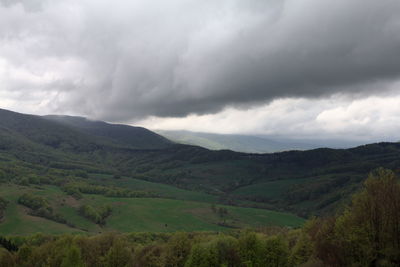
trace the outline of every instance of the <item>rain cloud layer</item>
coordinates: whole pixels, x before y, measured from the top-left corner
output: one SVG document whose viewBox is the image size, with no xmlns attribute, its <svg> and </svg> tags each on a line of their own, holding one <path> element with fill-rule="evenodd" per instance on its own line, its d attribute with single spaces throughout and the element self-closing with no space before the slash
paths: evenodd
<svg viewBox="0 0 400 267">
<path fill-rule="evenodd" d="M 400 104 L 400 0 L 258 0 L 250 1 L 228 0 L 215 1 L 173 0 L 166 1 L 142 0 L 131 1 L 115 0 L 0 0 L 0 107 L 31 113 L 43 114 L 47 113 L 74 114 L 115 122 L 139 123 L 153 128 L 198 129 L 204 131 L 318 135 L 323 134 L 359 136 L 369 132 L 374 136 L 391 133 L 399 137 L 398 128 L 394 129 Z"/>
</svg>

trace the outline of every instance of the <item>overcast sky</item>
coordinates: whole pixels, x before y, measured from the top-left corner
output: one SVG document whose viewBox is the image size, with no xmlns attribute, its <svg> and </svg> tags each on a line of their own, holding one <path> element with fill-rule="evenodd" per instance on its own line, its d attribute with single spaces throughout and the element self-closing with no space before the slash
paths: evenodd
<svg viewBox="0 0 400 267">
<path fill-rule="evenodd" d="M 181 129 L 210 132 L 283 135 L 289 137 L 364 139 L 369 140 L 400 140 L 400 0 L 202 0 L 107 0 L 0 0 L 0 107 L 26 113 L 79 115 L 111 122 L 123 122 L 158 129 Z"/>
</svg>

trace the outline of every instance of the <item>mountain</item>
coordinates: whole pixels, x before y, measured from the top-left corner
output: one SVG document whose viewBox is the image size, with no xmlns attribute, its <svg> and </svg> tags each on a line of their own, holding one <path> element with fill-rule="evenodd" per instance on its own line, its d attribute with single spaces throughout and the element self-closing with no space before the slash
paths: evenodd
<svg viewBox="0 0 400 267">
<path fill-rule="evenodd" d="M 76 152 L 91 151 L 103 145 L 108 142 L 93 137 L 61 124 L 52 122 L 38 116 L 22 114 L 0 109 L 0 131 L 2 136 L 0 143 L 3 149 L 8 148 L 13 149 L 17 148 L 29 151 L 45 151 L 50 152 L 51 149 L 55 150 L 64 151 Z"/>
<path fill-rule="evenodd" d="M 223 228 L 248 226 L 250 222 L 245 214 L 252 214 L 261 221 L 268 217 L 256 217 L 264 211 L 249 208 L 265 209 L 293 213 L 303 217 L 321 214 L 331 214 L 349 200 L 350 195 L 357 191 L 369 172 L 379 167 L 389 168 L 399 174 L 400 156 L 400 143 L 376 143 L 348 149 L 336 149 L 322 148 L 304 151 L 291 151 L 263 154 L 234 152 L 230 150 L 213 151 L 197 146 L 173 143 L 146 129 L 129 126 L 111 124 L 74 117 L 36 116 L 0 110 L 0 196 L 10 203 L 4 214 L 5 226 L 0 223 L 0 230 L 19 224 L 12 220 L 22 221 L 29 216 L 38 216 L 45 220 L 57 220 L 64 223 L 70 220 L 81 229 L 98 230 L 97 224 L 102 223 L 118 230 L 166 230 L 161 220 L 172 220 L 177 226 L 179 216 L 188 216 L 187 222 L 202 229 L 222 229 L 214 225 L 219 225 Z M 221 221 L 208 208 L 212 203 L 231 210 L 233 214 Z M 163 218 L 151 215 L 153 209 L 167 213 L 168 209 L 178 209 L 180 213 L 171 213 L 171 217 Z M 28 206 L 35 202 L 47 204 L 44 210 L 36 211 Z M 139 209 L 141 214 L 135 223 L 128 219 Z M 25 193 L 29 195 L 20 202 L 28 205 L 24 210 L 18 201 Z M 108 216 L 108 203 L 118 214 Z M 273 213 L 279 218 L 292 215 Z M 288 223 L 299 220 L 292 216 Z M 155 220 L 140 221 L 142 217 Z M 200 227 L 206 219 L 208 226 Z M 17 219 L 9 214 L 19 214 Z M 85 213 L 88 220 L 81 219 Z M 154 228 L 139 228 L 139 224 L 143 226 Z M 92 207 L 83 209 L 84 204 Z M 56 211 L 63 213 L 58 217 Z M 97 219 L 91 222 L 92 217 Z"/>
<path fill-rule="evenodd" d="M 134 127 L 125 125 L 111 124 L 99 121 L 92 121 L 84 118 L 67 116 L 37 116 L 18 113 L 6 110 L 0 109 L 0 135 L 2 136 L 0 143 L 3 147 L 11 146 L 10 143 L 18 144 L 26 149 L 33 146 L 37 149 L 55 149 L 67 152 L 88 152 L 107 147 L 123 147 L 135 149 L 156 149 L 165 148 L 173 144 L 172 142 L 157 134 L 141 127 Z"/>
<path fill-rule="evenodd" d="M 253 153 L 269 153 L 293 150 L 304 150 L 313 149 L 321 147 L 336 148 L 349 148 L 364 144 L 363 142 L 353 141 L 348 141 L 328 139 L 324 140 L 293 139 L 271 136 L 265 136 L 225 134 L 219 134 L 185 131 L 157 130 L 156 132 L 172 141 L 179 143 L 200 146 L 208 149 L 215 150 L 227 149 L 240 152 Z"/>
<path fill-rule="evenodd" d="M 176 164 L 174 157 L 186 157 L 188 152 L 195 158 L 198 152 L 206 153 L 204 149 L 195 147 L 176 145 L 145 129 L 120 125 L 116 126 L 101 122 L 92 122 L 82 118 L 63 117 L 63 123 L 53 117 L 42 117 L 17 113 L 0 109 L 0 234 L 30 234 L 36 232 L 44 232 L 49 233 L 119 231 L 125 232 L 136 231 L 223 230 L 240 227 L 254 227 L 268 223 L 285 226 L 298 226 L 305 220 L 289 213 L 238 207 L 228 207 L 229 213 L 221 203 L 216 207 L 225 211 L 223 218 L 209 207 L 218 203 L 218 196 L 202 192 L 190 191 L 169 185 L 167 179 L 163 184 L 146 181 L 144 164 L 151 163 L 163 168 Z"/>
<path fill-rule="evenodd" d="M 50 115 L 42 117 L 51 121 L 54 121 L 90 135 L 109 139 L 118 144 L 140 149 L 148 149 L 165 148 L 171 145 L 172 142 L 157 134 L 144 128 L 118 124 L 112 124 L 101 121 L 90 120 L 82 117 Z"/>
</svg>

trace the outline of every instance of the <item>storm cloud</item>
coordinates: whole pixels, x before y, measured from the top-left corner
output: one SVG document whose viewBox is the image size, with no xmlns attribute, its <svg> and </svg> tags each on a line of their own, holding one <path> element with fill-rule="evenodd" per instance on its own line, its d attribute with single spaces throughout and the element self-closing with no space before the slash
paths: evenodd
<svg viewBox="0 0 400 267">
<path fill-rule="evenodd" d="M 355 98 L 367 97 L 398 88 L 394 86 L 400 78 L 400 2 L 396 0 L 268 0 L 241 1 L 237 0 L 206 1 L 182 0 L 157 1 L 53 0 L 0 0 L 0 103 L 4 106 L 24 106 L 23 110 L 51 113 L 63 113 L 78 114 L 111 121 L 132 121 L 148 117 L 184 117 L 190 114 L 211 114 L 232 107 L 249 109 L 282 98 L 318 99 L 340 94 Z"/>
</svg>

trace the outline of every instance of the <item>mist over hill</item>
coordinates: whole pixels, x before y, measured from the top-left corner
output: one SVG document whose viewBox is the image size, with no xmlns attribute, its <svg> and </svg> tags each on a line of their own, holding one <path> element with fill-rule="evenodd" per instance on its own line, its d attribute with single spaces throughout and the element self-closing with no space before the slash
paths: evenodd
<svg viewBox="0 0 400 267">
<path fill-rule="evenodd" d="M 365 144 L 365 142 L 359 141 L 340 140 L 332 139 L 290 139 L 277 136 L 257 135 L 220 134 L 197 132 L 178 130 L 156 130 L 156 132 L 174 142 L 200 146 L 208 149 L 215 150 L 227 149 L 239 152 L 254 153 L 269 153 L 293 150 L 308 150 L 322 147 L 329 148 L 350 148 Z"/>
<path fill-rule="evenodd" d="M 119 124 L 112 124 L 101 121 L 90 120 L 82 117 L 50 115 L 49 115 L 42 118 L 44 118 L 76 129 L 86 134 L 106 138 L 111 140 L 116 143 L 134 148 L 144 149 L 165 148 L 173 144 L 169 140 L 157 134 L 142 127 L 137 127 Z"/>
</svg>

